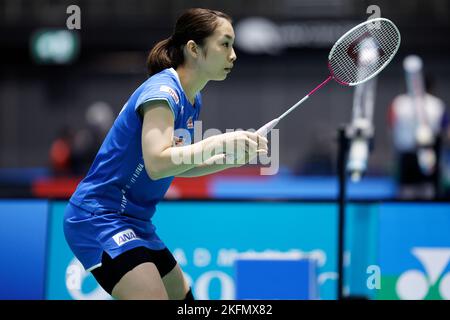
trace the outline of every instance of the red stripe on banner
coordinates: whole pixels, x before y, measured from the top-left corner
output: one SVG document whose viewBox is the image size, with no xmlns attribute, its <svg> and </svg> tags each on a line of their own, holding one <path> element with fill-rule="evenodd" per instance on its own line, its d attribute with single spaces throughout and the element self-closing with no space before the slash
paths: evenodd
<svg viewBox="0 0 450 320">
<path fill-rule="evenodd" d="M 39 179 L 35 180 L 32 184 L 32 194 L 37 197 L 48 198 L 68 198 L 72 195 L 82 178 L 76 178 L 63 177 L 59 178 L 47 178 Z"/>
</svg>

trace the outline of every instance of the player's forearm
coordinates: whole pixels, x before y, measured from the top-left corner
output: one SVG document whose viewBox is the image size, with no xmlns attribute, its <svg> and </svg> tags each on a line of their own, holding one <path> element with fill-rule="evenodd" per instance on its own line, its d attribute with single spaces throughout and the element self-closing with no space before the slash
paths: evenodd
<svg viewBox="0 0 450 320">
<path fill-rule="evenodd" d="M 234 168 L 238 166 L 237 165 L 229 164 L 202 164 L 198 166 L 184 172 L 176 176 L 181 177 L 195 177 L 207 175 L 219 172 L 230 168 Z"/>
<path fill-rule="evenodd" d="M 178 147 L 169 147 L 156 156 L 144 156 L 145 167 L 149 176 L 154 180 L 172 176 L 177 176 L 200 165 L 210 157 L 215 155 L 219 151 L 218 147 L 218 143 L 215 137 L 211 137 L 190 145 Z"/>
</svg>

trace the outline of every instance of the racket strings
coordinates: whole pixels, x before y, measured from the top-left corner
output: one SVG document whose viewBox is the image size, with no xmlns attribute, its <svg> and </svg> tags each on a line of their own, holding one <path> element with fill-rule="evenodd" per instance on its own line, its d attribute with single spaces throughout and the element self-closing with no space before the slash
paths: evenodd
<svg viewBox="0 0 450 320">
<path fill-rule="evenodd" d="M 361 73 L 361 69 L 358 65 L 358 54 L 361 44 L 360 39 L 366 35 L 366 38 L 368 35 L 365 26 L 355 30 L 351 33 L 338 44 L 331 59 L 330 60 L 330 64 L 333 70 L 334 76 L 343 82 L 352 83 L 357 81 L 364 77 L 364 73 L 365 72 Z M 350 50 L 352 50 L 354 54 L 352 57 L 350 54 Z M 368 68 L 365 68 L 367 73 Z"/>
<path fill-rule="evenodd" d="M 378 72 L 389 62 L 395 54 L 399 46 L 400 36 L 398 31 L 394 25 L 389 21 L 382 20 L 377 23 L 376 27 L 372 27 L 369 23 L 365 24 L 354 30 L 338 41 L 333 49 L 329 59 L 329 65 L 335 79 L 350 85 L 354 85 L 364 81 Z"/>
</svg>

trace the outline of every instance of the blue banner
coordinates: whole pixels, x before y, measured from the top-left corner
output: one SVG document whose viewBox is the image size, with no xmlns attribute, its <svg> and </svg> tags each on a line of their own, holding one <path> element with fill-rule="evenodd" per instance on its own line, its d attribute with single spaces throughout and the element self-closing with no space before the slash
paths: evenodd
<svg viewBox="0 0 450 320">
<path fill-rule="evenodd" d="M 215 202 L 163 202 L 159 204 L 154 221 L 159 235 L 174 254 L 192 284 L 193 291 L 197 299 L 235 299 L 234 260 L 238 254 L 253 252 L 262 253 L 297 253 L 301 255 L 316 258 L 318 263 L 318 280 L 321 299 L 331 299 L 335 298 L 336 282 L 337 219 L 336 205 L 332 204 L 308 204 L 296 202 Z"/>
<path fill-rule="evenodd" d="M 382 299 L 406 299 L 410 300 L 435 299 L 450 299 L 450 204 L 392 203 L 380 205 L 379 237 L 380 241 L 378 248 L 379 252 L 379 262 L 382 275 L 382 287 L 378 297 Z"/>
<path fill-rule="evenodd" d="M 33 200 L 22 200 L 18 201 L 8 200 L 0 200 L 0 207 L 1 218 L 0 229 L 0 233 L 2 237 L 0 244 L 0 255 L 1 259 L 0 270 L 0 299 L 44 299 L 45 260 L 46 256 L 46 243 L 47 221 L 48 206 L 47 201 Z"/>
</svg>

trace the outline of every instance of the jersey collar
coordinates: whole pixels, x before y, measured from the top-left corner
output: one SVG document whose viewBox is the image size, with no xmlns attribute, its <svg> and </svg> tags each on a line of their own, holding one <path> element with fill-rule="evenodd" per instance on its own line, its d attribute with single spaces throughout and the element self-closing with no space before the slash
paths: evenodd
<svg viewBox="0 0 450 320">
<path fill-rule="evenodd" d="M 172 66 L 169 70 L 175 77 L 181 90 L 183 91 L 183 93 L 186 97 L 187 102 L 188 102 L 194 109 L 195 107 L 196 98 L 194 101 L 194 105 L 192 105 L 189 101 L 189 100 L 186 95 L 181 84 L 181 82 L 177 72 L 176 71 Z"/>
</svg>

